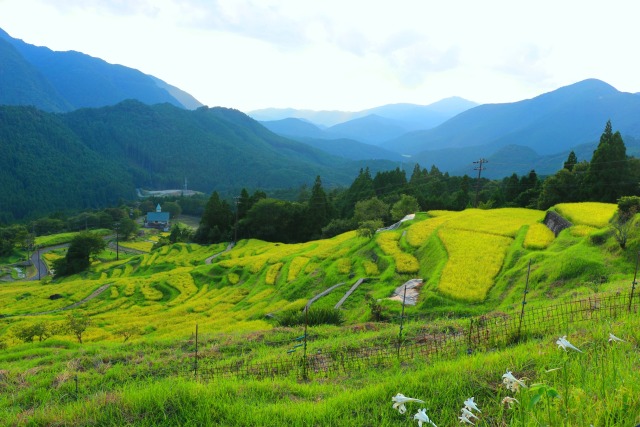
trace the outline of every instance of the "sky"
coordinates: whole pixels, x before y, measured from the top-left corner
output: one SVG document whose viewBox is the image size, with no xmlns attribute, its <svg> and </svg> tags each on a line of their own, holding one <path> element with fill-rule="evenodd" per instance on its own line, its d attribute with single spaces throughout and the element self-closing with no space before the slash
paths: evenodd
<svg viewBox="0 0 640 427">
<path fill-rule="evenodd" d="M 455 95 L 481 104 L 521 101 L 588 78 L 598 78 L 625 92 L 640 92 L 640 62 L 638 54 L 640 2 L 636 0 L 535 0 L 133 0 L 0 0 L 0 27 L 15 38 L 58 51 L 73 50 L 143 71 L 187 92 L 206 105 L 235 108 L 245 112 L 268 107 L 320 110 L 358 111 L 387 104 L 408 103 L 427 105 Z"/>
</svg>

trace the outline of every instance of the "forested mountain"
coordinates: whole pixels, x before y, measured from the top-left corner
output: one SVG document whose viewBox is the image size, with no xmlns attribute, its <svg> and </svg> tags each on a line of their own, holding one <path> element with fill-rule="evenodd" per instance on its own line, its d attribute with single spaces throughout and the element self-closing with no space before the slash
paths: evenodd
<svg viewBox="0 0 640 427">
<path fill-rule="evenodd" d="M 168 103 L 184 108 L 193 109 L 203 105 L 190 95 L 154 77 L 121 65 L 110 64 L 103 60 L 75 51 L 57 52 L 44 47 L 34 46 L 11 37 L 0 28 L 0 68 L 2 75 L 0 82 L 0 105 L 33 105 L 45 111 L 62 112 L 84 107 L 98 107 L 112 105 L 127 99 L 137 99 L 147 104 Z"/>
<path fill-rule="evenodd" d="M 3 153 L 0 160 L 0 223 L 58 210 L 94 208 L 112 204 L 121 198 L 133 198 L 136 186 L 155 189 L 180 188 L 186 176 L 192 189 L 210 193 L 213 189 L 228 195 L 244 187 L 261 189 L 294 188 L 310 183 L 320 174 L 326 186 L 347 185 L 365 164 L 334 157 L 309 146 L 274 134 L 249 117 L 236 110 L 202 107 L 194 111 L 185 110 L 169 104 L 149 105 L 130 100 L 110 107 L 81 109 L 68 113 L 46 113 L 31 107 L 0 107 L 0 148 Z M 373 171 L 395 167 L 394 163 L 371 164 Z"/>
</svg>

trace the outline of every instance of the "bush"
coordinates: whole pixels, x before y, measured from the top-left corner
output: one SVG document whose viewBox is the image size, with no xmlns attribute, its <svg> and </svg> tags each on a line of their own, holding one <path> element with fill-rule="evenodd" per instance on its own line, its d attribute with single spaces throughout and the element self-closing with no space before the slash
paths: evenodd
<svg viewBox="0 0 640 427">
<path fill-rule="evenodd" d="M 289 310 L 282 313 L 277 319 L 280 326 L 287 327 L 305 325 L 305 317 L 308 326 L 315 326 L 324 324 L 341 325 L 344 321 L 344 317 L 341 311 L 330 308 L 319 308 L 317 309 L 309 309 L 307 315 L 305 315 L 305 311 Z"/>
</svg>

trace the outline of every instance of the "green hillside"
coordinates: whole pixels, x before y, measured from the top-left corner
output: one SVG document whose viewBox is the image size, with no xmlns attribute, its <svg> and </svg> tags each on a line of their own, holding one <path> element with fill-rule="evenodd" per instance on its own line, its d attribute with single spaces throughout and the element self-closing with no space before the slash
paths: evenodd
<svg viewBox="0 0 640 427">
<path fill-rule="evenodd" d="M 539 224 L 546 212 L 519 208 L 421 212 L 395 230 L 379 232 L 371 239 L 349 232 L 330 239 L 290 245 L 243 239 L 235 247 L 174 244 L 140 255 L 122 255 L 117 262 L 109 250 L 97 257 L 89 272 L 62 280 L 0 283 L 0 389 L 11 391 L 0 396 L 0 418 L 12 425 L 45 425 L 53 423 L 111 425 L 409 425 L 419 405 L 409 404 L 406 416 L 391 409 L 391 397 L 399 392 L 426 400 L 426 406 L 437 425 L 456 425 L 462 401 L 474 395 L 484 411 L 479 425 L 582 425 L 586 421 L 602 425 L 635 425 L 639 414 L 629 410 L 639 405 L 638 351 L 638 316 L 608 313 L 602 322 L 567 320 L 532 334 L 522 345 L 507 348 L 508 336 L 469 357 L 466 344 L 447 353 L 430 354 L 427 359 L 402 351 L 395 363 L 394 341 L 398 335 L 398 315 L 410 319 L 399 332 L 407 339 L 460 333 L 464 344 L 477 321 L 498 320 L 521 310 L 526 286 L 527 312 L 582 298 L 605 302 L 599 292 L 629 293 L 640 239 L 635 230 L 623 252 L 613 237 L 608 223 L 617 205 L 594 203 L 559 204 L 552 208 L 575 224 L 555 236 Z M 311 298 L 338 284 L 331 292 L 313 302 L 309 313 L 332 311 L 359 278 L 367 278 L 341 304 L 342 326 L 323 325 L 308 328 L 314 363 L 363 348 L 388 348 L 369 362 L 342 362 L 341 371 L 314 371 L 311 382 L 299 382 L 297 364 L 290 373 L 266 378 L 228 378 L 215 375 L 202 385 L 192 381 L 196 324 L 199 329 L 201 371 L 258 363 L 274 365 L 296 361 L 303 348 L 290 351 L 303 331 L 302 326 L 283 327 L 277 322 L 302 309 Z M 531 385 L 517 395 L 522 405 L 511 411 L 499 401 L 510 394 L 501 381 L 506 370 Z M 406 281 L 423 278 L 416 306 L 403 306 L 392 293 Z M 70 312 L 92 319 L 79 344 L 71 333 L 62 331 Z M 22 343 L 21 332 L 38 324 L 50 329 L 43 342 Z M 553 342 L 563 334 L 584 353 L 564 353 Z M 70 311 L 57 311 L 80 301 L 99 289 L 102 293 Z M 608 402 L 578 411 L 573 406 L 594 400 Z M 608 332 L 626 341 L 607 344 Z M 374 310 L 389 321 L 372 323 Z M 550 388 L 564 397 L 552 400 Z M 75 377 L 81 384 L 76 394 Z"/>
<path fill-rule="evenodd" d="M 243 188 L 268 190 L 298 188 L 303 185 L 310 185 L 319 174 L 326 186 L 333 187 L 348 184 L 364 162 L 355 162 L 335 157 L 301 143 L 275 135 L 255 121 L 236 110 L 203 107 L 191 112 L 168 104 L 149 106 L 137 101 L 129 100 L 111 107 L 78 110 L 62 114 L 47 113 L 31 107 L 0 106 L 0 147 L 3 152 L 0 171 L 0 223 L 28 219 L 48 213 L 111 206 L 121 199 L 134 200 L 136 188 L 158 189 L 181 188 L 186 177 L 191 189 L 209 193 L 213 191 L 235 195 Z M 371 161 L 372 170 L 388 169 L 394 163 Z"/>
</svg>

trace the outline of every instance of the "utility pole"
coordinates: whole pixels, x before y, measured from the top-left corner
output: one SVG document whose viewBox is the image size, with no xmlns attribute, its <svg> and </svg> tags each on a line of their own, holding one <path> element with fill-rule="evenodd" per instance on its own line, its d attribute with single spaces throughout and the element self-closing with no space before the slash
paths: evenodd
<svg viewBox="0 0 640 427">
<path fill-rule="evenodd" d="M 236 208 L 236 214 L 234 230 L 234 246 L 237 242 L 237 236 L 238 220 L 239 210 L 240 196 L 234 196 Z"/>
<path fill-rule="evenodd" d="M 481 173 L 484 168 L 483 169 L 483 164 L 488 162 L 488 160 L 482 158 L 477 161 L 472 162 L 479 165 L 473 169 L 478 171 L 478 175 L 476 187 L 475 202 L 474 207 L 477 208 L 478 204 L 478 199 L 480 184 Z"/>
<path fill-rule="evenodd" d="M 119 260 L 119 232 L 120 224 L 121 223 L 117 222 L 114 225 L 114 226 L 116 233 L 116 260 Z"/>
</svg>

